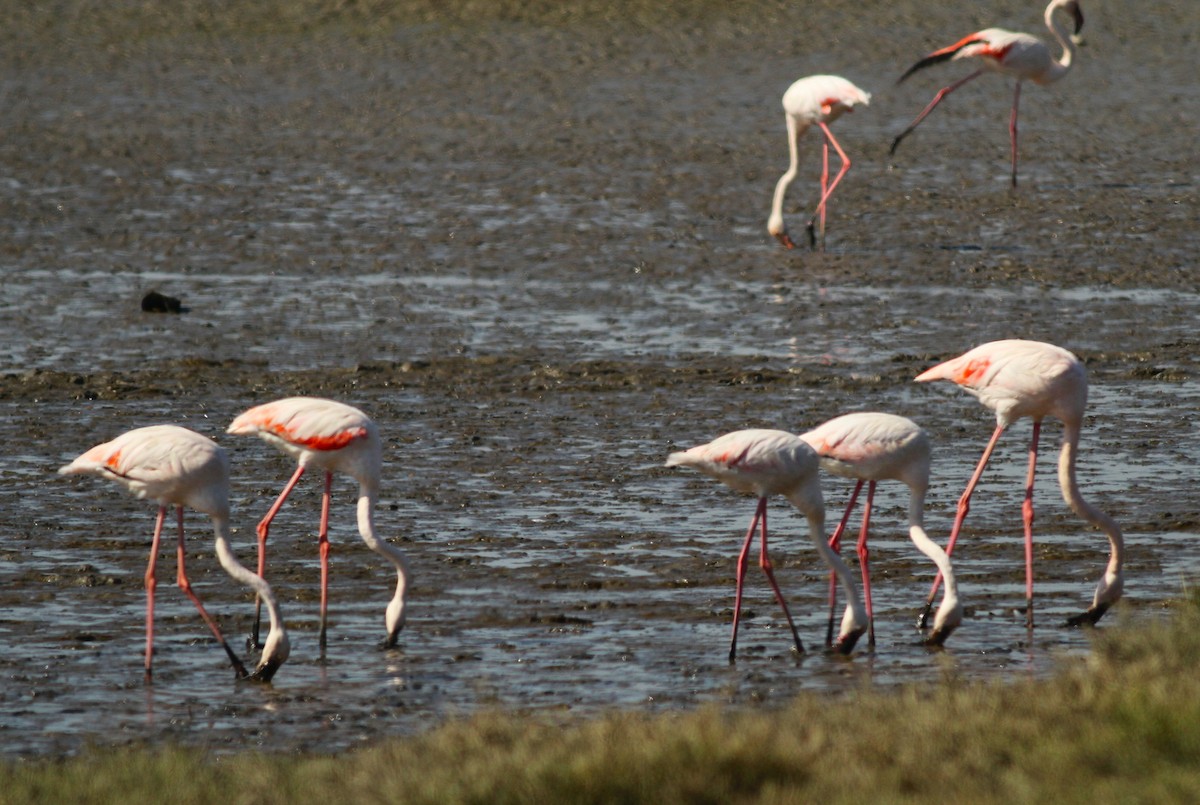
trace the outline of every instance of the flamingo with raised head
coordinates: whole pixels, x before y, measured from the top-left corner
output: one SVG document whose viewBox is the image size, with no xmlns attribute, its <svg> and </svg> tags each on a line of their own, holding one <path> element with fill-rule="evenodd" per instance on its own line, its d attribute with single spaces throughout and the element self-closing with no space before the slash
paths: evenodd
<svg viewBox="0 0 1200 805">
<path fill-rule="evenodd" d="M 89 474 L 116 481 L 139 499 L 151 499 L 159 505 L 145 580 L 147 597 L 145 667 L 146 681 L 152 678 L 156 565 L 167 508 L 175 506 L 178 520 L 177 583 L 193 603 L 229 658 L 238 676 L 268 682 L 289 655 L 288 636 L 269 584 L 237 562 L 230 549 L 229 460 L 226 451 L 208 438 L 180 426 L 162 425 L 135 429 L 91 449 L 58 470 L 62 475 Z M 255 673 L 248 674 L 193 590 L 186 574 L 182 507 L 187 506 L 210 516 L 216 532 L 216 554 L 223 568 L 236 580 L 254 589 L 267 606 L 270 619 L 270 631 Z"/>
<path fill-rule="evenodd" d="M 830 130 L 828 125 L 845 113 L 853 112 L 856 105 L 869 105 L 870 95 L 846 79 L 832 75 L 814 75 L 796 80 L 781 98 L 788 132 L 790 166 L 777 182 L 768 223 L 768 232 L 789 250 L 796 246 L 789 235 L 781 212 L 787 188 L 796 177 L 799 165 L 798 152 L 800 137 L 813 125 L 819 126 L 824 136 L 821 193 L 818 205 L 807 226 L 810 247 L 815 249 L 817 242 L 814 227 L 819 219 L 822 247 L 824 242 L 827 202 L 833 191 L 850 168 L 851 162 Z M 829 182 L 829 149 L 832 144 L 841 161 L 841 166 L 833 182 Z"/>
<path fill-rule="evenodd" d="M 827 544 L 824 535 L 824 505 L 819 480 L 819 460 L 812 448 L 797 436 L 783 431 L 764 429 L 749 429 L 728 433 L 709 443 L 669 455 L 665 465 L 692 467 L 738 491 L 755 495 L 758 499 L 757 508 L 738 558 L 734 612 L 729 654 L 730 663 L 735 660 L 740 611 L 749 550 L 756 532 L 761 534 L 759 564 L 766 576 L 791 628 L 796 651 L 801 654 L 804 649 L 782 593 L 775 579 L 769 555 L 766 515 L 768 498 L 776 494 L 783 495 L 807 517 L 811 540 L 845 587 L 848 602 L 836 647 L 839 652 L 848 655 L 866 628 L 867 615 L 859 601 L 852 576 L 847 566 Z"/>
<path fill-rule="evenodd" d="M 864 412 L 847 414 L 830 420 L 800 436 L 819 455 L 821 467 L 832 474 L 857 480 L 842 519 L 830 539 L 830 547 L 838 552 L 841 538 L 863 486 L 867 484 L 867 494 L 857 546 L 868 621 L 868 645 L 874 646 L 874 627 L 869 568 L 868 532 L 875 490 L 878 480 L 898 480 L 910 488 L 908 511 L 909 536 L 918 549 L 932 560 L 946 581 L 946 590 L 934 622 L 934 629 L 925 642 L 939 647 L 962 622 L 963 614 L 952 567 L 948 555 L 926 535 L 923 520 L 924 502 L 929 483 L 931 457 L 930 440 L 925 430 L 908 418 L 886 413 Z M 827 640 L 831 638 L 836 587 L 831 577 L 829 630 Z"/>
<path fill-rule="evenodd" d="M 1096 588 L 1091 608 L 1069 619 L 1068 625 L 1094 624 L 1121 596 L 1123 588 L 1122 568 L 1124 545 L 1121 530 L 1112 518 L 1082 499 L 1076 477 L 1076 457 L 1088 391 L 1086 370 L 1081 361 L 1066 349 L 1047 343 L 1024 340 L 1004 340 L 987 343 L 925 371 L 914 379 L 918 382 L 948 380 L 962 387 L 995 412 L 997 425 L 959 502 L 946 553 L 952 552 L 968 510 L 970 498 L 1004 429 L 1026 415 L 1033 420 L 1024 502 L 1022 509 L 1025 535 L 1027 626 L 1033 626 L 1033 490 L 1040 429 L 1045 416 L 1055 417 L 1063 423 L 1063 441 L 1058 463 L 1058 478 L 1064 500 L 1077 515 L 1106 533 L 1111 547 L 1108 565 Z M 920 621 L 923 626 L 941 578 L 935 581 Z"/>
<path fill-rule="evenodd" d="M 1062 57 L 1056 60 L 1044 42 L 1028 34 L 993 28 L 982 30 L 967 36 L 950 46 L 934 51 L 917 62 L 904 73 L 897 83 L 901 82 L 920 69 L 949 60 L 979 58 L 983 66 L 969 75 L 942 89 L 905 130 L 895 137 L 889 152 L 894 154 L 900 142 L 920 124 L 947 95 L 988 70 L 1016 77 L 1016 85 L 1010 119 L 1012 186 L 1017 187 L 1018 137 L 1017 117 L 1022 83 L 1027 80 L 1044 86 L 1060 79 L 1071 69 L 1084 20 L 1078 0 L 1053 0 L 1045 9 L 1045 24 L 1063 49 Z M 1060 9 L 1070 15 L 1074 22 L 1074 33 L 1069 35 L 1055 14 Z"/>
<path fill-rule="evenodd" d="M 318 538 L 321 574 L 319 644 L 322 655 L 326 649 L 329 545 L 327 536 L 333 472 L 343 472 L 356 480 L 360 487 L 357 509 L 358 530 L 368 547 L 388 560 L 396 568 L 397 582 L 395 593 L 385 611 L 386 636 L 383 647 L 394 647 L 405 621 L 405 598 L 408 581 L 408 568 L 402 552 L 376 535 L 373 519 L 373 508 L 381 488 L 382 444 L 376 424 L 362 411 L 338 401 L 309 397 L 292 397 L 278 400 L 251 408 L 237 417 L 227 429 L 228 434 L 255 435 L 296 459 L 297 468 L 279 496 L 257 527 L 259 555 L 258 574 L 265 574 L 266 544 L 271 523 L 310 464 L 324 470 L 325 478 Z M 257 612 L 252 640 L 258 640 L 258 616 Z"/>
</svg>

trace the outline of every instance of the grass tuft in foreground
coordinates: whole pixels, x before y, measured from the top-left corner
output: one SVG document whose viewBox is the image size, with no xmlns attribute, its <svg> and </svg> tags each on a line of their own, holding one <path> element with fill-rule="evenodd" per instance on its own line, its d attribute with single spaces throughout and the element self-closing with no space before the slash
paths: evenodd
<svg viewBox="0 0 1200 805">
<path fill-rule="evenodd" d="M 618 713 L 565 726 L 537 718 L 496 712 L 447 724 L 420 737 L 393 741 L 335 757 L 246 754 L 218 757 L 179 748 L 99 751 L 71 760 L 0 765 L 4 801 L 234 803 L 339 801 L 418 802 L 874 802 L 1041 802 L 1196 801 L 1200 796 L 1200 601 L 1192 600 L 1161 625 L 1109 627 L 1096 633 L 1092 659 L 1049 680 L 993 684 L 949 685 L 863 693 L 833 701 L 807 694 L 780 712 L 707 710 L 658 716 Z"/>
</svg>

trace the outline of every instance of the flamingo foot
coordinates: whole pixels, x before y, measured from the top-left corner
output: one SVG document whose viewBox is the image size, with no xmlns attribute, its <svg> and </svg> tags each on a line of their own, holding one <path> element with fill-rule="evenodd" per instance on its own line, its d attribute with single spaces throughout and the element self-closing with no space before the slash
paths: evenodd
<svg viewBox="0 0 1200 805">
<path fill-rule="evenodd" d="M 815 251 L 817 250 L 817 240 L 814 222 L 810 221 L 807 226 L 807 232 L 810 246 L 810 250 Z"/>
<path fill-rule="evenodd" d="M 247 678 L 249 675 L 244 665 L 231 648 L 226 642 L 222 640 L 221 644 L 230 660 L 235 672 L 236 678 L 241 679 Z M 149 673 L 149 668 L 146 672 Z"/>
<path fill-rule="evenodd" d="M 795 248 L 795 244 L 786 231 L 775 234 L 775 237 L 784 247 L 790 250 Z"/>
</svg>

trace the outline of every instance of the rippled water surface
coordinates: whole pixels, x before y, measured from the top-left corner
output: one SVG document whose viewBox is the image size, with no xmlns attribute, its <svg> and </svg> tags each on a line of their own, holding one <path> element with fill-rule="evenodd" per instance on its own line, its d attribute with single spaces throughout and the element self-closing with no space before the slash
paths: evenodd
<svg viewBox="0 0 1200 805">
<path fill-rule="evenodd" d="M 942 652 L 921 648 L 913 622 L 934 570 L 904 536 L 905 490 L 881 485 L 871 537 L 877 645 L 846 658 L 824 654 L 827 580 L 801 517 L 782 500 L 772 502 L 773 559 L 809 653 L 800 659 L 760 573 L 752 566 L 737 665 L 726 663 L 736 555 L 754 504 L 698 475 L 661 468 L 666 453 L 741 427 L 806 429 L 847 410 L 888 410 L 914 417 L 932 433 L 935 454 L 926 525 L 940 542 L 994 421 L 973 399 L 946 384 L 911 384 L 920 370 L 983 341 L 1016 336 L 1062 343 L 1086 360 L 1092 382 L 1078 473 L 1085 495 L 1126 529 L 1126 600 L 1101 625 L 1162 615 L 1200 569 L 1195 489 L 1197 176 L 1190 139 L 1198 124 L 1194 73 L 1175 59 L 1197 10 L 1178 4 L 1166 31 L 1151 19 L 1127 25 L 1118 3 L 1089 3 L 1090 45 L 1062 84 L 1023 93 L 1021 188 L 1006 185 L 1009 87 L 991 75 L 958 92 L 890 159 L 887 143 L 955 70 L 891 86 L 910 61 L 938 44 L 941 22 L 967 31 L 991 23 L 1036 31 L 1040 16 L 1015 2 L 987 21 L 962 10 L 926 20 L 889 5 L 892 20 L 841 10 L 854 41 L 818 54 L 797 47 L 780 12 L 667 27 L 509 24 L 485 31 L 432 25 L 352 42 L 334 37 L 155 41 L 77 50 L 69 65 L 12 48 L 1 91 L 15 123 L 0 154 L 0 315 L 8 348 L 0 357 L 0 426 L 5 445 L 0 552 L 0 744 L 7 755 L 60 755 L 94 744 L 171 740 L 210 747 L 335 751 L 492 706 L 565 713 L 686 708 L 709 702 L 770 707 L 805 689 L 835 696 L 869 686 L 1035 677 L 1088 655 L 1090 633 L 1057 626 L 1089 604 L 1108 543 L 1066 510 L 1052 476 L 1060 425 L 1046 424 L 1036 497 L 1036 628 L 1025 629 L 1020 510 L 1030 425 L 1019 422 L 1003 440 L 976 496 L 955 560 L 968 619 Z M 318 479 L 308 478 L 276 521 L 268 570 L 292 634 L 293 655 L 269 687 L 237 682 L 188 601 L 173 585 L 173 553 L 161 555 L 154 685 L 142 684 L 145 568 L 154 510 L 96 479 L 61 480 L 53 471 L 90 446 L 138 425 L 176 421 L 216 438 L 232 452 L 236 553 L 252 565 L 254 528 L 293 468 L 266 445 L 223 435 L 229 420 L 250 405 L 296 392 L 341 398 L 374 415 L 385 436 L 385 479 L 376 525 L 412 562 L 411 612 L 398 650 L 376 649 L 393 575 L 357 538 L 350 480 L 335 483 L 330 648 L 322 661 L 316 648 Z M 771 190 L 787 159 L 778 98 L 794 76 L 836 70 L 876 91 L 872 106 L 834 125 L 855 165 L 831 203 L 826 253 L 786 252 L 764 233 Z M 210 525 L 189 514 L 188 575 L 240 652 L 254 603 L 214 562 Z M 786 212 L 796 232 L 812 209 L 820 139 L 809 133 Z M 181 298 L 183 315 L 143 314 L 138 300 L 151 289 Z M 833 477 L 823 484 L 830 520 L 840 515 L 851 485 Z M 1152 86 L 1167 112 L 1137 116 Z"/>
</svg>

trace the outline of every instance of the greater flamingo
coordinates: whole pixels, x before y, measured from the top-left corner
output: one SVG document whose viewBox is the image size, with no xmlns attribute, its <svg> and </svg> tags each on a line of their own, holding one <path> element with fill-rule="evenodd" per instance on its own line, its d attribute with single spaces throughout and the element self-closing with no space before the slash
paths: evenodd
<svg viewBox="0 0 1200 805">
<path fill-rule="evenodd" d="M 807 517 L 811 538 L 819 552 L 843 583 L 849 600 L 836 646 L 841 653 L 848 654 L 865 629 L 866 613 L 859 602 L 852 577 L 848 568 L 826 543 L 824 536 L 824 505 L 819 482 L 819 461 L 812 449 L 796 435 L 776 430 L 750 429 L 731 432 L 707 444 L 670 454 L 664 466 L 691 466 L 738 491 L 756 495 L 758 505 L 738 558 L 734 612 L 729 655 L 730 663 L 735 660 L 742 593 L 750 546 L 756 531 L 761 531 L 759 564 L 766 576 L 792 630 L 796 651 L 802 653 L 804 649 L 793 622 L 784 597 L 775 580 L 769 556 L 766 517 L 768 496 L 782 494 Z"/>
<path fill-rule="evenodd" d="M 983 67 L 939 91 L 933 99 L 906 129 L 896 136 L 889 151 L 893 155 L 901 140 L 916 128 L 947 95 L 983 73 L 985 69 L 1016 77 L 1016 84 L 1009 126 L 1011 146 L 1012 186 L 1016 188 L 1018 159 L 1017 130 L 1018 105 L 1022 82 L 1028 80 L 1040 85 L 1046 85 L 1061 79 L 1071 68 L 1076 52 L 1076 45 L 1084 20 L 1078 0 L 1052 0 L 1045 10 L 1044 22 L 1063 49 L 1063 56 L 1056 61 L 1044 42 L 1028 34 L 992 28 L 973 33 L 950 46 L 934 51 L 914 64 L 897 82 L 901 82 L 918 70 L 944 61 L 978 57 Z M 1074 21 L 1074 33 L 1069 35 L 1054 14 L 1060 9 L 1071 15 Z"/>
<path fill-rule="evenodd" d="M 796 246 L 789 235 L 783 219 L 782 208 L 786 190 L 797 174 L 799 138 L 813 125 L 819 126 L 824 136 L 820 201 L 807 225 L 810 247 L 816 248 L 815 222 L 819 219 L 822 244 L 824 239 L 827 201 L 834 189 L 849 169 L 851 162 L 827 126 L 845 113 L 853 111 L 856 105 L 869 103 L 870 95 L 846 79 L 831 75 L 815 75 L 799 79 L 791 85 L 782 98 L 788 132 L 790 163 L 788 170 L 777 181 L 767 231 L 789 250 Z M 828 182 L 830 144 L 836 151 L 843 164 L 832 183 Z"/>
<path fill-rule="evenodd" d="M 923 523 L 924 500 L 928 488 L 931 458 L 930 441 L 926 431 L 908 418 L 887 413 L 865 412 L 839 416 L 800 436 L 819 455 L 822 468 L 836 475 L 857 480 L 843 517 L 830 540 L 830 545 L 836 552 L 840 547 L 840 539 L 864 484 L 868 486 L 857 550 L 861 569 L 868 622 L 868 644 L 874 646 L 873 612 L 869 574 L 867 538 L 876 483 L 881 480 L 897 480 L 908 486 L 910 491 L 908 514 L 910 538 L 920 551 L 932 560 L 946 581 L 946 590 L 934 622 L 934 629 L 925 643 L 941 646 L 951 632 L 961 624 L 963 617 L 952 566 L 946 553 L 927 536 Z M 833 606 L 836 588 L 831 577 L 829 638 L 833 627 Z"/>
<path fill-rule="evenodd" d="M 382 457 L 381 439 L 376 424 L 360 410 L 336 401 L 309 397 L 292 397 L 278 400 L 251 408 L 237 417 L 228 428 L 227 433 L 238 435 L 256 435 L 296 459 L 299 464 L 281 493 L 257 527 L 259 555 L 258 570 L 260 577 L 265 571 L 265 547 L 272 521 L 310 464 L 326 471 L 318 537 L 321 577 L 319 645 L 323 655 L 326 647 L 329 542 L 327 538 L 332 479 L 334 471 L 344 472 L 356 480 L 360 487 L 357 509 L 358 530 L 368 547 L 388 560 L 396 569 L 398 579 L 395 593 L 385 612 L 386 635 L 384 647 L 394 647 L 405 621 L 405 597 L 408 580 L 408 569 L 403 553 L 376 535 L 373 522 L 373 508 L 380 489 Z M 258 639 L 257 612 L 252 640 Z"/>
<path fill-rule="evenodd" d="M 979 481 L 1002 432 L 1015 421 L 1028 415 L 1033 421 L 1023 512 L 1026 565 L 1027 626 L 1033 626 L 1033 556 L 1032 527 L 1034 512 L 1032 499 L 1039 435 L 1044 417 L 1057 417 L 1063 424 L 1063 441 L 1058 463 L 1059 483 L 1064 500 L 1076 514 L 1106 533 L 1111 549 L 1108 565 L 1095 591 L 1092 607 L 1068 620 L 1068 625 L 1094 624 L 1121 597 L 1123 586 L 1122 568 L 1124 545 L 1121 530 L 1114 520 L 1082 499 L 1076 479 L 1076 455 L 1087 398 L 1086 368 L 1073 353 L 1054 345 L 1029 340 L 1004 340 L 986 343 L 924 372 L 915 378 L 917 382 L 948 380 L 959 385 L 996 413 L 997 425 L 958 504 L 956 516 L 946 551 L 948 555 L 953 549 L 969 507 L 970 496 Z M 940 580 L 935 580 L 920 622 L 923 626 Z"/>
<path fill-rule="evenodd" d="M 269 584 L 237 562 L 229 546 L 229 460 L 226 452 L 213 441 L 186 428 L 170 425 L 138 428 L 91 449 L 58 470 L 63 475 L 90 474 L 116 481 L 138 498 L 154 500 L 159 506 L 145 580 L 147 597 L 146 624 L 145 675 L 148 682 L 152 675 L 154 606 L 156 585 L 156 564 L 167 508 L 174 505 L 178 518 L 177 583 L 193 603 L 228 656 L 239 677 L 268 682 L 289 655 L 289 640 Z M 211 516 L 216 534 L 216 554 L 223 568 L 236 580 L 253 588 L 269 609 L 270 632 L 255 672 L 250 676 L 193 590 L 185 572 L 183 513 L 184 505 Z"/>
</svg>

